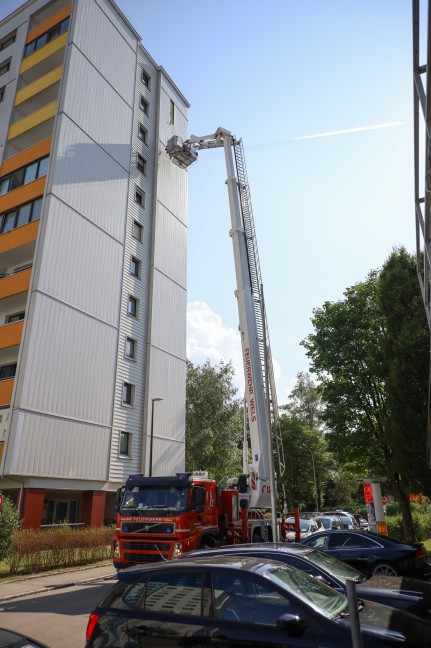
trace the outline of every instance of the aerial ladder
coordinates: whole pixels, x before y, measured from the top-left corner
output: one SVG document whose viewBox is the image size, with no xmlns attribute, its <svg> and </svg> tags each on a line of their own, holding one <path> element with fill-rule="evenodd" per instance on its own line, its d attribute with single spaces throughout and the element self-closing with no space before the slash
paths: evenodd
<svg viewBox="0 0 431 648">
<path fill-rule="evenodd" d="M 242 140 L 238 140 L 227 130 L 219 127 L 215 133 L 201 137 L 192 135 L 185 142 L 178 136 L 173 136 L 167 143 L 166 150 L 171 160 L 181 168 L 186 169 L 197 160 L 200 150 L 224 147 L 231 221 L 230 235 L 232 239 L 237 287 L 235 293 L 237 300 L 245 382 L 244 404 L 248 425 L 249 445 L 245 436 L 243 450 L 243 468 L 246 480 L 238 485 L 241 492 L 247 497 L 250 510 L 271 509 L 273 536 L 277 540 L 276 490 L 274 454 L 277 458 L 278 475 L 282 476 L 285 468 L 279 421 L 279 416 L 273 366 L 264 301 L 263 289 L 250 192 L 248 181 Z"/>
</svg>

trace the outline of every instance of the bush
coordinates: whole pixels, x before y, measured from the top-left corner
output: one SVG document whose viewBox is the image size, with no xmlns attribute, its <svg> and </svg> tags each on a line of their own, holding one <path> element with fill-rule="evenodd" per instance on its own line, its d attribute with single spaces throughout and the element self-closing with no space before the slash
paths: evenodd
<svg viewBox="0 0 431 648">
<path fill-rule="evenodd" d="M 11 500 L 7 497 L 4 497 L 2 505 L 0 507 L 0 561 L 7 559 L 11 545 L 12 537 L 13 533 L 20 527 L 20 519 L 19 514 Z"/>
<path fill-rule="evenodd" d="M 430 538 L 431 536 L 431 512 L 423 512 L 416 509 L 412 509 L 412 517 L 414 530 L 417 540 L 421 542 Z M 404 542 L 404 535 L 402 521 L 402 517 L 400 513 L 387 517 L 388 535 Z"/>
<path fill-rule="evenodd" d="M 59 527 L 53 527 L 48 529 L 28 530 L 20 530 L 15 532 L 12 537 L 9 565 L 11 573 L 34 573 L 51 569 L 89 564 L 111 558 L 111 543 L 114 533 L 113 527 L 99 527 L 71 528 L 66 524 Z"/>
</svg>

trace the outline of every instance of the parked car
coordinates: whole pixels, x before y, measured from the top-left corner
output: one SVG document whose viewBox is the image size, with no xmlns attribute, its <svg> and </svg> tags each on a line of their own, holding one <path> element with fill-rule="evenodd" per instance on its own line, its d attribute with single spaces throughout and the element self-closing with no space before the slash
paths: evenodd
<svg viewBox="0 0 431 648">
<path fill-rule="evenodd" d="M 306 519 L 299 518 L 300 530 L 300 539 L 303 539 L 316 532 L 321 528 L 321 524 L 317 522 L 314 518 Z M 295 519 L 292 517 L 287 519 L 281 523 L 281 528 L 282 534 L 284 534 L 282 539 L 289 542 L 294 542 L 296 537 L 295 526 Z"/>
<path fill-rule="evenodd" d="M 301 544 L 319 549 L 345 562 L 367 574 L 376 573 L 385 576 L 395 576 L 399 575 L 423 578 L 431 577 L 431 567 L 425 547 L 420 543 L 407 543 L 385 536 L 367 531 L 353 530 L 332 530 L 319 532 L 310 537 L 301 540 Z"/>
<path fill-rule="evenodd" d="M 320 522 L 323 529 L 341 529 L 343 525 L 340 517 L 336 516 L 328 515 L 320 515 L 314 519 Z"/>
<path fill-rule="evenodd" d="M 269 543 L 249 544 L 225 546 L 206 550 L 196 550 L 183 555 L 181 559 L 219 555 L 252 556 L 257 557 L 270 561 L 277 560 L 292 567 L 299 569 L 320 580 L 342 594 L 347 594 L 347 579 L 353 580 L 356 584 L 356 590 L 358 598 L 386 605 L 412 613 L 426 620 L 431 621 L 431 583 L 423 580 L 396 576 L 384 577 L 379 575 L 367 576 L 356 569 L 322 551 L 299 544 L 290 544 L 282 543 Z"/>
<path fill-rule="evenodd" d="M 337 509 L 333 511 L 328 511 L 321 514 L 324 516 L 338 516 L 340 519 L 342 524 L 342 528 L 347 529 L 352 529 L 359 528 L 359 526 L 352 514 L 345 511 L 339 510 L 341 509 Z"/>
<path fill-rule="evenodd" d="M 25 635 L 17 632 L 2 628 L 0 628 L 0 648 L 47 648 L 47 646 L 33 639 L 31 639 Z"/>
<path fill-rule="evenodd" d="M 119 580 L 90 615 L 87 630 L 87 648 L 116 648 L 120 646 L 151 647 L 224 645 L 233 647 L 318 646 L 351 646 L 351 629 L 347 597 L 339 593 L 305 573 L 276 561 L 232 556 L 214 556 L 165 562 L 126 570 L 118 574 Z M 408 613 L 375 603 L 361 601 L 357 603 L 363 641 L 365 648 L 378 648 L 399 647 L 401 642 L 410 648 L 422 648 L 430 643 L 431 624 Z"/>
</svg>

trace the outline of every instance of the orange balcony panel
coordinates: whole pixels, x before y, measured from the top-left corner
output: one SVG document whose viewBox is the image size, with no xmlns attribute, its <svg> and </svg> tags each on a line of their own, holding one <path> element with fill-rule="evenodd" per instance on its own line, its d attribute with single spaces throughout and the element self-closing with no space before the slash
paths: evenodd
<svg viewBox="0 0 431 648">
<path fill-rule="evenodd" d="M 0 169 L 0 177 L 7 175 L 15 170 L 24 166 L 50 153 L 52 138 L 49 137 L 36 144 L 5 160 L 3 162 Z"/>
<path fill-rule="evenodd" d="M 3 453 L 4 447 L 4 443 L 0 443 L 0 464 L 1 464 Z"/>
<path fill-rule="evenodd" d="M 0 381 L 0 405 L 9 405 L 11 402 L 14 383 L 14 379 L 12 378 L 6 380 Z"/>
<path fill-rule="evenodd" d="M 40 178 L 0 196 L 0 214 L 2 214 L 13 209 L 14 208 L 43 196 L 46 180 L 46 175 Z"/>
<path fill-rule="evenodd" d="M 31 272 L 31 268 L 0 279 L 0 299 L 1 299 L 15 295 L 28 291 L 30 282 Z"/>
<path fill-rule="evenodd" d="M 39 220 L 37 220 L 0 235 L 0 255 L 4 253 L 30 243 L 36 241 L 39 227 Z"/>
<path fill-rule="evenodd" d="M 28 32 L 26 40 L 26 43 L 33 41 L 33 40 L 46 32 L 66 18 L 71 12 L 71 5 L 67 5 L 67 6 Z"/>
<path fill-rule="evenodd" d="M 21 341 L 22 332 L 24 321 L 19 321 L 4 325 L 0 329 L 0 349 L 3 349 L 19 345 Z"/>
</svg>

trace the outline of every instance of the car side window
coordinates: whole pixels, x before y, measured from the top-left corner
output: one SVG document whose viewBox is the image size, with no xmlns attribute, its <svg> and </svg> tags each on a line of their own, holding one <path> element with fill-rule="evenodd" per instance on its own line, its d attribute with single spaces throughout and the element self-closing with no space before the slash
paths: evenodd
<svg viewBox="0 0 431 648">
<path fill-rule="evenodd" d="M 164 574 L 153 574 L 146 583 L 135 583 L 128 591 L 123 599 L 123 603 L 129 603 L 130 607 L 138 607 L 142 610 L 165 614 L 195 616 L 202 616 L 202 573 L 172 572 Z"/>
<path fill-rule="evenodd" d="M 349 545 L 349 541 L 351 537 L 349 533 L 336 533 L 332 535 L 331 540 L 329 546 L 330 549 L 343 549 L 352 548 L 358 545 L 350 544 Z"/>
<path fill-rule="evenodd" d="M 307 546 L 311 546 L 319 549 L 323 549 L 323 550 L 328 548 L 328 543 L 329 539 L 327 534 L 323 535 L 315 536 L 310 536 L 307 540 L 306 544 Z"/>
<path fill-rule="evenodd" d="M 216 618 L 228 621 L 234 621 L 254 624 L 274 626 L 281 615 L 290 611 L 289 601 L 271 586 L 242 576 L 217 573 L 213 573 L 214 610 Z"/>
<path fill-rule="evenodd" d="M 376 545 L 363 536 L 355 535 L 351 535 L 345 543 L 343 548 L 368 548 Z"/>
</svg>

